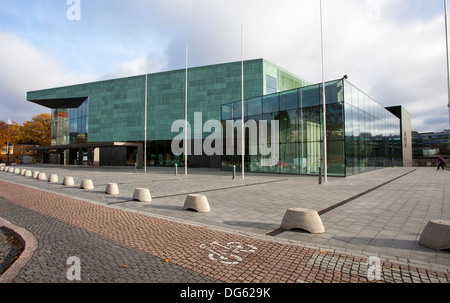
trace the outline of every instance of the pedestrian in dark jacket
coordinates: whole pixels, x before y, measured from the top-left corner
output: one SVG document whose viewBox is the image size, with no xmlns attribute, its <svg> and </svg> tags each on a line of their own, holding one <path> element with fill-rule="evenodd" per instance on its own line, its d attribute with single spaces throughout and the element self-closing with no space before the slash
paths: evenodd
<svg viewBox="0 0 450 303">
<path fill-rule="evenodd" d="M 445 170 L 445 164 L 446 164 L 445 160 L 442 156 L 438 156 L 438 163 L 437 170 L 438 172 L 439 168 L 442 168 L 442 170 Z"/>
</svg>

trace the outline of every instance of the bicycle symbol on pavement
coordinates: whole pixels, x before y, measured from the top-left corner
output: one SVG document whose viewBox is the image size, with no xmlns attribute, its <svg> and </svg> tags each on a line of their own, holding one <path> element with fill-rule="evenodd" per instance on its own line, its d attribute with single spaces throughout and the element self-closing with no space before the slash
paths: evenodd
<svg viewBox="0 0 450 303">
<path fill-rule="evenodd" d="M 199 247 L 207 250 L 211 253 L 207 254 L 209 258 L 214 261 L 218 261 L 223 264 L 229 264 L 227 265 L 237 264 L 243 260 L 241 256 L 238 255 L 241 253 L 251 253 L 256 251 L 258 249 L 254 246 L 249 244 L 243 244 L 239 242 L 230 242 L 222 246 L 218 241 L 214 241 L 208 245 L 203 244 Z"/>
</svg>

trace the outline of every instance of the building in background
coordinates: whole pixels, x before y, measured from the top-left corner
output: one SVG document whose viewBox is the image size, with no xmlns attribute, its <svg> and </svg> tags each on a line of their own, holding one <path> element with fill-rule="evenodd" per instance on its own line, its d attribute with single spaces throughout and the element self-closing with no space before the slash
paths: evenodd
<svg viewBox="0 0 450 303">
<path fill-rule="evenodd" d="M 413 166 L 435 166 L 437 156 L 441 155 L 445 157 L 450 157 L 450 142 L 449 138 L 450 134 L 448 129 L 441 132 L 426 132 L 420 133 L 416 131 L 412 131 L 413 157 Z"/>
<path fill-rule="evenodd" d="M 172 123 L 185 118 L 186 69 L 171 71 L 76 85 L 28 92 L 27 100 L 52 109 L 52 147 L 39 147 L 47 156 L 43 158 L 48 162 L 61 164 L 130 165 L 137 163 L 139 167 L 143 166 L 143 145 L 147 144 L 147 166 L 163 166 L 184 165 L 184 155 L 174 155 L 170 146 L 177 133 L 172 132 Z M 244 61 L 244 77 L 245 119 L 255 119 L 280 120 L 280 161 L 272 167 L 261 169 L 256 164 L 261 156 L 245 156 L 245 170 L 297 174 L 317 174 L 322 162 L 323 133 L 321 84 L 314 85 L 264 59 Z M 402 165 L 407 152 L 403 148 L 402 140 L 412 137 L 408 132 L 404 137 L 401 132 L 403 123 L 408 124 L 409 115 L 395 116 L 343 78 L 326 84 L 329 175 L 348 176 L 388 166 Z M 240 119 L 241 93 L 241 61 L 188 69 L 188 120 L 194 133 L 195 113 L 202 113 L 202 121 L 215 120 L 221 121 Z M 189 166 L 229 169 L 233 164 L 240 166 L 237 155 L 208 155 L 204 153 L 187 157 Z M 147 113 L 147 142 L 144 142 L 145 90 L 146 85 L 148 90 Z M 208 133 L 195 134 L 190 135 L 201 142 L 191 142 L 191 148 L 207 139 Z"/>
<path fill-rule="evenodd" d="M 9 158 L 8 155 L 8 146 L 0 146 L 0 163 L 8 163 L 8 157 L 9 159 L 9 163 L 26 164 L 31 164 L 37 161 L 41 160 L 40 155 L 35 152 L 37 151 L 29 151 L 37 146 L 26 144 L 10 144 L 9 147 Z"/>
</svg>

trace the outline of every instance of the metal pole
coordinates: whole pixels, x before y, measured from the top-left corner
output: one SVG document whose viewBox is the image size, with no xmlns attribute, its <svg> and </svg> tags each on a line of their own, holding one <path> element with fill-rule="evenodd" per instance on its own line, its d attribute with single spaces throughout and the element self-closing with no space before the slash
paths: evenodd
<svg viewBox="0 0 450 303">
<path fill-rule="evenodd" d="M 244 70 L 243 49 L 243 25 L 241 25 L 241 115 L 242 127 L 241 132 L 242 136 L 242 140 L 241 144 L 242 148 L 242 162 L 241 166 L 242 172 L 242 176 L 243 180 L 245 177 L 244 173 L 245 167 L 245 138 L 244 117 Z"/>
<path fill-rule="evenodd" d="M 189 174 L 188 173 L 188 152 L 187 147 L 188 149 L 188 144 L 187 140 L 188 136 L 187 132 L 188 130 L 187 124 L 188 114 L 187 109 L 188 103 L 188 45 L 186 45 L 186 66 L 185 93 L 185 130 L 184 128 L 185 135 L 185 139 L 184 143 L 185 151 L 184 150 L 185 158 L 185 175 Z"/>
<path fill-rule="evenodd" d="M 144 120 L 144 173 L 147 173 L 147 120 L 148 94 L 148 61 L 146 58 L 145 71 L 145 99 Z M 139 161 L 139 159 L 136 160 Z"/>
<path fill-rule="evenodd" d="M 10 121 L 11 123 L 10 119 L 8 119 L 7 130 L 8 130 L 7 147 L 7 165 L 10 165 Z"/>
<path fill-rule="evenodd" d="M 323 150 L 324 172 L 324 183 L 327 183 L 327 135 L 326 112 L 326 98 L 325 89 L 324 66 L 324 55 L 323 32 L 323 23 L 322 4 L 322 0 L 320 0 L 320 7 L 321 39 L 321 49 L 322 71 L 322 86 L 323 92 L 322 90 L 323 98 Z"/>
<path fill-rule="evenodd" d="M 448 26 L 447 7 L 447 0 L 444 0 L 445 18 L 445 26 L 446 42 L 446 46 L 447 66 L 447 79 L 448 99 L 449 119 L 449 130 L 450 128 L 450 68 L 448 42 Z"/>
</svg>

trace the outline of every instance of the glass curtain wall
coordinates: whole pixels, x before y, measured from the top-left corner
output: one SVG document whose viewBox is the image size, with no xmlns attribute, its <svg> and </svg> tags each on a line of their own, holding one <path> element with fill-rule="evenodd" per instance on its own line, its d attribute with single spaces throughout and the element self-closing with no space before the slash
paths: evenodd
<svg viewBox="0 0 450 303">
<path fill-rule="evenodd" d="M 52 109 L 52 114 L 51 145 L 64 145 L 82 143 L 86 143 L 88 139 L 88 99 L 77 108 L 68 108 Z"/>
<path fill-rule="evenodd" d="M 370 171 L 381 168 L 402 165 L 402 150 L 400 134 L 400 120 L 349 82 L 344 80 L 345 110 L 345 131 L 346 153 L 346 175 L 349 176 Z"/>
<path fill-rule="evenodd" d="M 261 166 L 261 159 L 269 157 L 261 156 L 259 152 L 255 155 L 250 155 L 250 150 L 258 150 L 259 146 L 249 146 L 249 130 L 246 129 L 245 171 L 258 172 L 293 174 L 308 174 L 317 175 L 322 163 L 323 143 L 322 84 L 309 86 L 256 98 L 245 100 L 244 107 L 245 114 L 244 121 L 254 120 L 258 126 L 259 121 L 267 121 L 267 148 L 271 147 L 272 121 L 279 120 L 279 160 L 274 166 Z M 329 141 L 328 153 L 329 163 L 328 174 L 338 176 L 345 176 L 344 130 L 343 109 L 343 88 L 342 80 L 326 83 L 327 107 L 327 134 Z M 241 117 L 241 102 L 222 105 L 222 120 L 225 138 L 227 137 L 226 130 L 226 120 L 240 121 Z M 226 155 L 226 148 L 224 148 L 224 154 L 222 158 L 222 169 L 229 170 L 234 164 L 239 171 L 241 167 L 241 156 L 237 155 L 237 128 L 234 128 L 234 143 L 235 151 L 234 155 Z M 258 127 L 258 136 L 261 129 Z M 227 143 L 224 138 L 224 147 Z"/>
<path fill-rule="evenodd" d="M 399 119 L 346 80 L 340 79 L 326 83 L 326 100 L 328 175 L 333 176 L 348 176 L 394 165 L 401 165 L 402 161 L 401 154 L 400 123 Z M 255 98 L 244 101 L 244 122 L 254 120 L 257 126 L 259 121 L 267 121 L 267 147 L 271 146 L 272 121 L 279 120 L 279 160 L 274 166 L 261 166 L 261 159 L 266 157 L 261 155 L 259 146 L 249 146 L 249 130 L 246 128 L 245 157 L 245 170 L 252 172 L 316 175 L 323 164 L 323 111 L 322 84 L 317 84 L 296 89 Z M 238 140 L 238 129 L 234 127 L 234 155 L 226 154 L 227 134 L 226 121 L 241 121 L 241 101 L 222 105 L 222 120 L 224 136 L 224 156 L 222 156 L 222 170 L 231 170 L 234 164 L 239 171 L 241 167 L 241 156 L 237 154 L 237 147 L 241 144 Z M 257 150 L 257 154 L 249 153 L 253 150 Z M 262 130 L 258 127 L 258 133 Z"/>
</svg>

